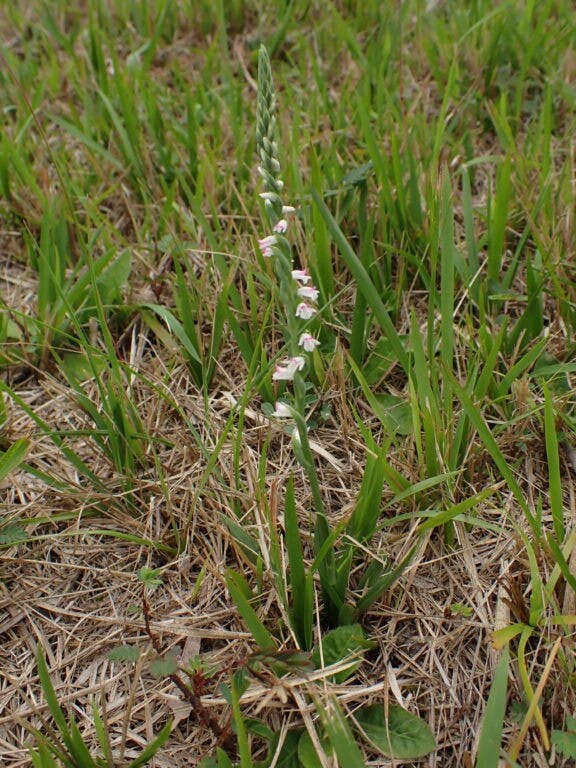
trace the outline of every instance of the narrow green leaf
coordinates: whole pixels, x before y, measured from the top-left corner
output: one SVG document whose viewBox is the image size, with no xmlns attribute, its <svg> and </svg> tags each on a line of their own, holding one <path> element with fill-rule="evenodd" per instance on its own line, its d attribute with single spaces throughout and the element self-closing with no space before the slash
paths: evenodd
<svg viewBox="0 0 576 768">
<path fill-rule="evenodd" d="M 507 696 L 507 683 L 509 663 L 509 649 L 506 644 L 499 661 L 490 690 L 481 728 L 476 764 L 476 768 L 498 768 L 502 746 L 502 738 Z"/>
<path fill-rule="evenodd" d="M 569 564 L 564 556 L 562 550 L 552 535 L 549 535 L 547 539 L 548 544 L 551 550 L 558 568 L 563 575 L 572 590 L 576 593 L 576 576 L 572 572 Z"/>
<path fill-rule="evenodd" d="M 315 203 L 326 223 L 329 231 L 339 250 L 343 260 L 353 277 L 358 287 L 362 291 L 382 330 L 391 343 L 397 360 L 406 374 L 409 374 L 409 363 L 407 353 L 377 290 L 360 260 L 351 247 L 317 190 L 312 188 L 311 193 Z"/>
<path fill-rule="evenodd" d="M 438 512 L 433 511 L 429 513 L 430 517 L 417 528 L 420 533 L 430 530 L 445 524 L 451 521 L 458 516 L 463 514 L 480 503 L 493 494 L 496 491 L 490 487 L 471 497 L 442 511 Z"/>
<path fill-rule="evenodd" d="M 144 303 L 138 306 L 141 309 L 147 309 L 162 319 L 165 323 L 171 333 L 180 341 L 190 358 L 200 364 L 202 364 L 202 359 L 197 347 L 196 341 L 188 335 L 182 325 L 168 308 L 157 304 Z"/>
<path fill-rule="evenodd" d="M 140 755 L 129 763 L 128 768 L 139 768 L 147 764 L 150 760 L 168 740 L 170 736 L 172 728 L 172 722 L 171 720 L 166 723 L 158 734 L 151 743 L 147 745 Z"/>
<path fill-rule="evenodd" d="M 97 737 L 98 742 L 103 753 L 106 764 L 106 768 L 114 768 L 114 763 L 108 730 L 102 716 L 99 711 L 95 701 L 92 701 L 92 717 Z"/>
<path fill-rule="evenodd" d="M 499 282 L 504 254 L 504 248 L 508 207 L 511 190 L 511 159 L 509 154 L 500 166 L 497 176 L 497 185 L 496 194 L 492 201 L 489 220 L 489 238 L 487 264 L 487 279 L 495 285 Z"/>
<path fill-rule="evenodd" d="M 363 613 L 388 589 L 401 577 L 405 570 L 411 562 L 418 546 L 416 543 L 396 568 L 386 572 L 381 576 L 372 584 L 368 585 L 367 589 L 355 606 L 358 616 Z"/>
<path fill-rule="evenodd" d="M 365 762 L 362 754 L 357 744 L 353 733 L 335 697 L 331 697 L 324 703 L 316 699 L 316 707 L 327 737 L 335 752 L 340 766 L 347 768 L 365 768 Z"/>
<path fill-rule="evenodd" d="M 526 518 L 537 540 L 542 536 L 537 520 L 530 511 L 528 504 L 511 470 L 496 441 L 477 408 L 466 391 L 459 384 L 451 371 L 446 371 L 445 375 L 451 385 L 453 391 L 460 401 L 471 422 L 485 446 L 489 454 L 509 487 Z"/>
<path fill-rule="evenodd" d="M 439 242 L 441 257 L 441 290 L 440 303 L 441 325 L 441 362 L 444 369 L 453 370 L 454 338 L 454 307 L 455 269 L 454 264 L 455 256 L 454 233 L 454 215 L 451 198 L 451 190 L 449 178 L 445 170 L 442 180 Z M 443 400 L 443 404 L 446 424 L 451 422 L 452 404 L 452 394 L 449 387 L 446 387 Z"/>
<path fill-rule="evenodd" d="M 13 442 L 8 449 L 0 454 L 0 481 L 2 481 L 23 462 L 30 446 L 31 441 L 27 438 L 21 438 Z"/>
<path fill-rule="evenodd" d="M 547 385 L 543 383 L 544 399 L 544 414 L 545 440 L 548 471 L 549 494 L 554 533 L 558 544 L 562 545 L 565 536 L 564 511 L 558 442 L 558 437 L 556 429 L 556 419 L 550 391 Z"/>
<path fill-rule="evenodd" d="M 70 748 L 71 744 L 71 740 L 67 721 L 59 704 L 56 693 L 51 681 L 47 665 L 40 645 L 38 643 L 36 657 L 38 673 L 44 696 L 50 712 L 58 728 L 67 747 Z"/>
<path fill-rule="evenodd" d="M 289 477 L 286 489 L 284 510 L 285 514 L 285 534 L 289 568 L 288 577 L 291 589 L 292 605 L 291 613 L 295 631 L 302 649 L 309 650 L 312 645 L 314 614 L 313 585 L 311 575 L 306 572 L 294 496 L 294 489 L 293 476 Z"/>
<path fill-rule="evenodd" d="M 254 640 L 261 650 L 269 650 L 276 649 L 276 643 L 273 637 L 267 630 L 246 598 L 242 586 L 242 579 L 240 575 L 229 569 L 226 572 L 226 583 L 231 596 L 254 639 Z"/>
<path fill-rule="evenodd" d="M 308 731 L 304 731 L 299 737 L 297 754 L 300 765 L 299 768 L 323 768 L 324 763 L 320 760 Z M 329 742 L 325 738 L 319 742 L 324 751 L 330 753 L 331 751 Z"/>
</svg>

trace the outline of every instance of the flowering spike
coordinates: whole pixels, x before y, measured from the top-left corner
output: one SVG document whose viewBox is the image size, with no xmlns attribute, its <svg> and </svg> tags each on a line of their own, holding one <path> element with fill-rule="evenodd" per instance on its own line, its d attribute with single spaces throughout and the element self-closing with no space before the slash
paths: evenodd
<svg viewBox="0 0 576 768">
<path fill-rule="evenodd" d="M 271 218 L 274 224 L 281 217 L 282 207 L 280 196 L 283 186 L 280 176 L 280 165 L 278 154 L 276 107 L 276 99 L 272 74 L 269 57 L 265 47 L 261 46 L 259 51 L 258 72 L 258 89 L 256 138 L 257 150 L 261 163 L 258 170 L 263 179 L 265 192 L 274 196 L 265 198 L 267 210 L 272 214 Z"/>
</svg>

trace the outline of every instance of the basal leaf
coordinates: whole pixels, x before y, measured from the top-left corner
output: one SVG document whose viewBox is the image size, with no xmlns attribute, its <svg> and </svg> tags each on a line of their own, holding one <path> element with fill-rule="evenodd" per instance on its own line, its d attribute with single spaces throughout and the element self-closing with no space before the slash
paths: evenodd
<svg viewBox="0 0 576 768">
<path fill-rule="evenodd" d="M 428 725 L 419 717 L 396 705 L 390 705 L 387 712 L 383 706 L 377 704 L 359 709 L 354 714 L 355 719 L 361 729 L 363 736 L 379 751 L 385 756 L 400 759 L 412 759 L 424 756 L 433 751 L 436 747 L 435 739 Z"/>
<path fill-rule="evenodd" d="M 308 731 L 304 731 L 300 737 L 298 744 L 298 757 L 302 768 L 322 768 L 322 763 L 318 755 Z M 321 744 L 325 752 L 329 754 L 332 752 L 330 744 L 326 739 L 322 739 Z"/>
<path fill-rule="evenodd" d="M 373 647 L 373 643 L 366 639 L 362 627 L 358 624 L 351 624 L 338 627 L 326 634 L 322 641 L 322 656 L 318 646 L 313 650 L 312 661 L 316 668 L 320 668 L 322 657 L 325 667 L 351 657 L 358 657 L 358 661 L 352 663 L 349 668 L 332 676 L 335 682 L 340 683 L 346 679 L 360 666 L 364 651 Z"/>
</svg>

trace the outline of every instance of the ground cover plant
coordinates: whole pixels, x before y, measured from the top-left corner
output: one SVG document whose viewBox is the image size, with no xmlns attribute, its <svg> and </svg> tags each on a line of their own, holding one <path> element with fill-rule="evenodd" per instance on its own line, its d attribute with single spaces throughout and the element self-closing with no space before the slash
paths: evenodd
<svg viewBox="0 0 576 768">
<path fill-rule="evenodd" d="M 576 757 L 576 560 L 574 364 L 575 294 L 574 262 L 576 57 L 572 3 L 337 0 L 56 1 L 0 5 L 2 131 L 0 137 L 0 491 L 0 656 L 0 760 L 8 766 L 463 766 L 569 766 Z"/>
</svg>

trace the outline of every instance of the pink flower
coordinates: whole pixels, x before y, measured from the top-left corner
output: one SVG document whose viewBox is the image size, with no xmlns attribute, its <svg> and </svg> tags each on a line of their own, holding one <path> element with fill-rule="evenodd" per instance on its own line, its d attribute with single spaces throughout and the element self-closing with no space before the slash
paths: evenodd
<svg viewBox="0 0 576 768">
<path fill-rule="evenodd" d="M 306 269 L 302 270 L 292 270 L 292 278 L 297 281 L 302 282 L 300 283 L 307 284 L 311 278 Z"/>
<path fill-rule="evenodd" d="M 276 366 L 272 377 L 274 381 L 283 380 L 289 381 L 293 380 L 295 373 L 303 368 L 305 364 L 305 358 L 299 356 L 283 361 Z"/>
<path fill-rule="evenodd" d="M 302 319 L 306 320 L 311 318 L 315 314 L 317 310 L 313 307 L 305 302 L 301 302 L 296 309 L 296 316 Z"/>
<path fill-rule="evenodd" d="M 320 344 L 319 340 L 318 340 L 308 333 L 302 333 L 299 339 L 298 344 L 307 352 L 311 352 Z"/>
<path fill-rule="evenodd" d="M 288 223 L 286 219 L 280 219 L 275 225 L 273 228 L 274 232 L 278 233 L 283 234 L 287 231 L 288 227 Z"/>
<path fill-rule="evenodd" d="M 278 240 L 275 235 L 269 235 L 257 241 L 261 249 L 271 247 L 277 244 Z"/>
<path fill-rule="evenodd" d="M 310 286 L 303 286 L 297 289 L 297 295 L 302 298 L 312 300 L 310 301 L 315 301 L 318 299 L 319 293 L 318 289 L 312 285 Z"/>
<path fill-rule="evenodd" d="M 258 242 L 261 252 L 264 257 L 269 257 L 273 255 L 273 249 L 277 244 L 278 240 L 276 235 L 270 235 L 258 240 Z"/>
<path fill-rule="evenodd" d="M 292 414 L 291 410 L 287 404 L 283 402 L 279 401 L 275 405 L 275 409 L 273 415 L 278 418 L 291 418 Z"/>
</svg>

